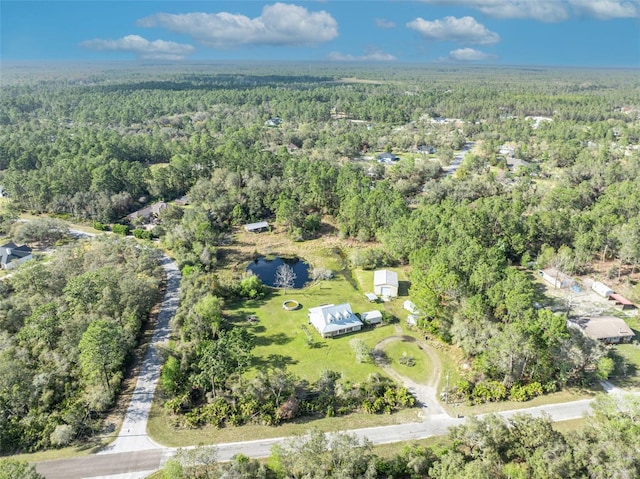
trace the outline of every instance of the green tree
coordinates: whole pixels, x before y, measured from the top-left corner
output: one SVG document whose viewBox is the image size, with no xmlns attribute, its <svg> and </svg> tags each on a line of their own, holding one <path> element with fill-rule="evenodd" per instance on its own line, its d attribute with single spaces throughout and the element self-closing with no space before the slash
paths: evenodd
<svg viewBox="0 0 640 479">
<path fill-rule="evenodd" d="M 79 359 L 83 374 L 89 382 L 103 381 L 108 391 L 112 393 L 112 386 L 110 380 L 115 372 L 119 371 L 124 361 L 126 348 L 124 342 L 122 331 L 116 324 L 109 320 L 99 319 L 90 323 L 83 335 L 78 346 L 80 353 Z"/>
</svg>

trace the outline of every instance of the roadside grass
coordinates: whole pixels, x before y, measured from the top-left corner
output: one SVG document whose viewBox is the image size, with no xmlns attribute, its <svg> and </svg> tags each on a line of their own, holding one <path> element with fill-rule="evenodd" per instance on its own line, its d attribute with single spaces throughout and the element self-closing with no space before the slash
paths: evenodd
<svg viewBox="0 0 640 479">
<path fill-rule="evenodd" d="M 635 334 L 635 338 L 634 343 L 622 344 L 612 345 L 609 354 L 614 360 L 616 365 L 613 375 L 609 378 L 612 383 L 621 388 L 627 388 L 636 389 L 640 388 L 640 317 L 637 315 L 630 317 L 620 313 L 616 315 L 625 320 L 628 325 Z"/>
<path fill-rule="evenodd" d="M 433 366 L 429 358 L 418 344 L 414 343 L 397 340 L 384 345 L 383 349 L 386 354 L 389 361 L 389 365 L 400 375 L 406 377 L 419 384 L 425 383 L 427 378 L 432 374 Z M 413 358 L 415 363 L 412 367 L 400 363 L 400 359 L 405 355 Z"/>
<path fill-rule="evenodd" d="M 159 401 L 155 400 L 151 408 L 147 430 L 149 435 L 155 441 L 163 445 L 171 447 L 182 447 L 200 444 L 207 444 L 224 443 L 280 437 L 303 434 L 313 427 L 325 432 L 331 432 L 370 427 L 400 424 L 420 421 L 418 408 L 406 409 L 390 415 L 374 415 L 359 413 L 329 418 L 312 418 L 306 417 L 277 426 L 247 425 L 239 427 L 231 427 L 217 428 L 209 426 L 194 429 L 178 428 L 173 426 L 174 421 L 168 412 L 159 405 Z"/>
</svg>

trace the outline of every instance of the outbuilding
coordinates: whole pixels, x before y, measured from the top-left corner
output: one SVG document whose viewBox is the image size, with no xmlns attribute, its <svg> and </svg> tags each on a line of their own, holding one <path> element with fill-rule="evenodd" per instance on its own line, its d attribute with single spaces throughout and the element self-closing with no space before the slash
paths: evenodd
<svg viewBox="0 0 640 479">
<path fill-rule="evenodd" d="M 374 272 L 374 293 L 380 296 L 389 298 L 398 297 L 398 276 L 396 272 L 389 270 L 378 270 Z"/>
<path fill-rule="evenodd" d="M 564 273 L 554 268 L 549 268 L 544 270 L 540 270 L 538 272 L 542 279 L 556 288 L 568 288 L 574 285 L 575 281 L 570 277 Z"/>
<path fill-rule="evenodd" d="M 603 283 L 599 282 L 594 282 L 591 287 L 591 289 L 601 296 L 605 298 L 607 298 L 613 294 L 615 294 L 613 290 Z"/>
<path fill-rule="evenodd" d="M 382 323 L 382 313 L 378 310 L 374 310 L 366 312 L 360 314 L 362 321 L 366 324 L 372 325 Z"/>
<path fill-rule="evenodd" d="M 263 222 L 258 222 L 244 225 L 244 227 L 245 231 L 254 233 L 258 233 L 266 231 L 268 231 L 269 227 L 269 225 L 267 221 L 261 221 Z"/>
</svg>

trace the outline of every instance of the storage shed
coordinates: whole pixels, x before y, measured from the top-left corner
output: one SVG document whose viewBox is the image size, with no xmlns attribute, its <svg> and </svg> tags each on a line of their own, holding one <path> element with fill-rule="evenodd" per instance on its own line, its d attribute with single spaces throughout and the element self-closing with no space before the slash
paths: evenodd
<svg viewBox="0 0 640 479">
<path fill-rule="evenodd" d="M 558 270 L 553 268 L 543 270 L 539 270 L 538 274 L 542 277 L 542 279 L 556 288 L 568 288 L 574 285 L 575 281 L 572 278 Z"/>
<path fill-rule="evenodd" d="M 594 282 L 591 287 L 593 291 L 594 291 L 601 296 L 605 298 L 607 298 L 613 294 L 614 294 L 614 291 L 606 285 L 600 282 Z"/>
<path fill-rule="evenodd" d="M 366 324 L 374 325 L 372 324 L 378 324 L 382 322 L 382 313 L 378 310 L 374 310 L 372 311 L 364 312 L 360 314 L 362 321 Z"/>
<path fill-rule="evenodd" d="M 398 275 L 394 271 L 388 270 L 379 270 L 374 272 L 374 293 L 381 296 L 390 298 L 398 296 Z"/>
</svg>

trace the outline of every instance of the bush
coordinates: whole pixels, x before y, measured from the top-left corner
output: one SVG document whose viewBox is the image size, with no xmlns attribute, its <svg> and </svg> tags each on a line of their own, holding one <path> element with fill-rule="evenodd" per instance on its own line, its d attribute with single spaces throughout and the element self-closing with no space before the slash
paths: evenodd
<svg viewBox="0 0 640 479">
<path fill-rule="evenodd" d="M 112 228 L 113 233 L 125 236 L 129 233 L 129 226 L 120 224 L 113 224 L 111 230 Z"/>
<path fill-rule="evenodd" d="M 353 267 L 369 270 L 376 269 L 380 267 L 392 266 L 394 262 L 393 258 L 384 250 L 381 248 L 370 248 L 366 249 L 358 249 L 353 251 L 350 256 L 350 261 Z"/>
<path fill-rule="evenodd" d="M 372 362 L 372 358 L 371 351 L 362 339 L 357 339 L 352 339 L 349 343 L 354 352 L 358 363 L 368 363 Z"/>
<path fill-rule="evenodd" d="M 138 228 L 137 228 L 132 231 L 133 236 L 138 239 L 143 239 L 150 240 L 152 239 L 152 235 L 150 231 L 144 229 Z"/>
<path fill-rule="evenodd" d="M 58 424 L 52 433 L 49 439 L 54 446 L 65 446 L 71 442 L 76 433 L 72 426 L 70 426 L 67 424 Z"/>
<path fill-rule="evenodd" d="M 252 299 L 262 298 L 266 293 L 266 288 L 259 278 L 254 275 L 250 275 L 241 280 L 239 284 L 238 291 L 238 295 L 243 298 Z"/>
<path fill-rule="evenodd" d="M 334 275 L 333 271 L 325 268 L 319 267 L 312 269 L 312 273 L 311 276 L 313 281 L 327 280 L 332 279 Z"/>
<path fill-rule="evenodd" d="M 402 355 L 399 359 L 398 362 L 403 365 L 406 366 L 411 367 L 415 366 L 415 359 L 413 356 L 409 355 L 405 352 L 404 351 Z"/>
<path fill-rule="evenodd" d="M 101 231 L 105 231 L 107 230 L 107 226 L 105 224 L 98 221 L 94 221 L 92 225 L 95 230 Z"/>
<path fill-rule="evenodd" d="M 509 399 L 513 401 L 524 402 L 543 394 L 543 390 L 542 385 L 538 382 L 533 382 L 526 385 L 513 385 L 510 390 Z"/>
<path fill-rule="evenodd" d="M 507 397 L 507 391 L 505 385 L 498 381 L 486 381 L 477 383 L 473 389 L 472 396 L 475 402 L 479 403 L 501 401 Z"/>
</svg>

